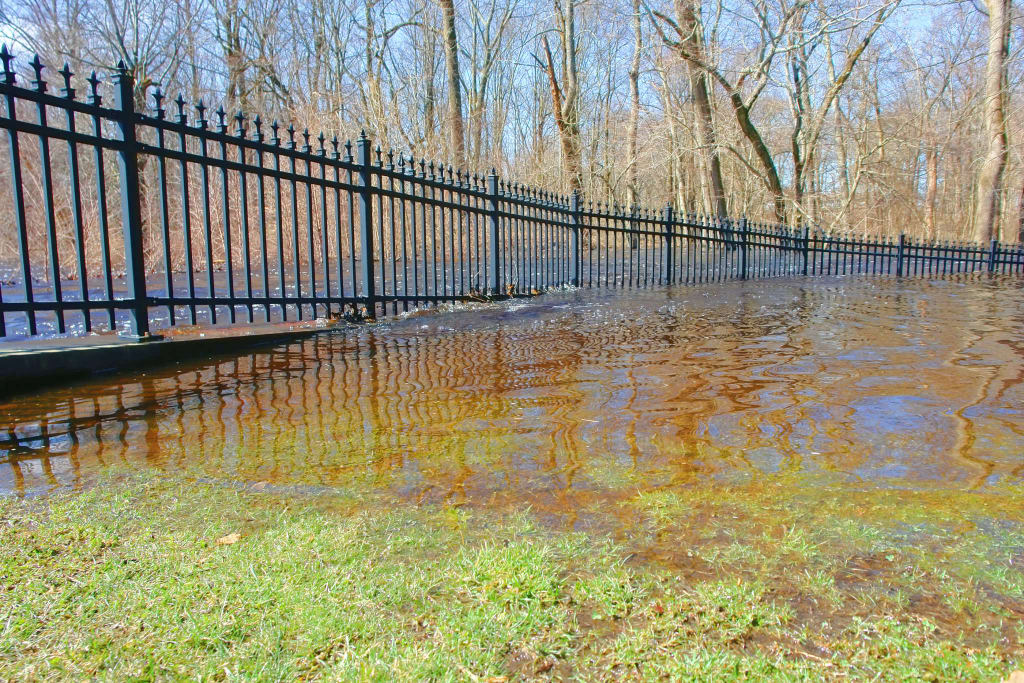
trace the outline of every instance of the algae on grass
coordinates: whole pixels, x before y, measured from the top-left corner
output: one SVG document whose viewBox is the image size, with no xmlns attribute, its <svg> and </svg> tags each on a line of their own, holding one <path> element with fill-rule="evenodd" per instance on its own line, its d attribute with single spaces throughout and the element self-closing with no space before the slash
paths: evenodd
<svg viewBox="0 0 1024 683">
<path fill-rule="evenodd" d="M 954 533 L 957 521 L 928 522 L 924 502 L 910 500 L 898 518 L 870 493 L 853 504 L 783 496 L 757 511 L 754 489 L 738 487 L 679 494 L 645 494 L 623 505 L 642 523 L 634 540 L 543 527 L 529 511 L 391 505 L 350 492 L 303 495 L 175 478 L 128 475 L 85 491 L 42 500 L 0 500 L 0 678 L 18 680 L 66 678 L 143 679 L 238 677 L 248 679 L 440 680 L 682 678 L 701 680 L 854 678 L 999 679 L 1021 664 L 1020 630 L 995 627 L 1019 614 L 1020 569 L 1007 559 L 1020 557 L 1022 517 L 999 502 L 1000 525 L 986 528 L 976 506 L 975 536 Z M 936 589 L 939 578 L 963 592 L 935 603 L 973 633 L 970 639 L 923 613 L 913 596 Z M 660 539 L 702 556 L 699 572 L 638 555 L 639 543 Z M 851 581 L 848 570 L 862 557 L 874 558 L 883 578 L 910 597 L 902 600 Z M 944 551 L 922 541 L 918 549 L 894 543 L 896 532 L 921 540 L 929 535 L 951 545 Z M 231 533 L 240 535 L 234 544 L 216 544 Z M 686 527 L 699 518 L 703 536 Z"/>
</svg>

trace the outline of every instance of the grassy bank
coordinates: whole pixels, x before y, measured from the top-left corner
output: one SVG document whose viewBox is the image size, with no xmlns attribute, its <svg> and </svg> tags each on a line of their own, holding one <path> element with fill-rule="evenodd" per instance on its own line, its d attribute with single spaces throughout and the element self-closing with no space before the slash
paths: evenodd
<svg viewBox="0 0 1024 683">
<path fill-rule="evenodd" d="M 354 495 L 288 492 L 134 475 L 79 493 L 42 500 L 0 500 L 0 678 L 18 680 L 57 678 L 453 679 L 466 680 L 677 678 L 732 680 L 851 678 L 855 679 L 1000 680 L 1024 664 L 1024 517 L 1019 497 L 869 493 L 843 500 L 825 491 L 814 497 L 748 486 L 687 493 L 644 493 L 616 503 L 615 518 L 627 520 L 611 537 L 546 529 L 528 513 L 384 504 Z"/>
</svg>

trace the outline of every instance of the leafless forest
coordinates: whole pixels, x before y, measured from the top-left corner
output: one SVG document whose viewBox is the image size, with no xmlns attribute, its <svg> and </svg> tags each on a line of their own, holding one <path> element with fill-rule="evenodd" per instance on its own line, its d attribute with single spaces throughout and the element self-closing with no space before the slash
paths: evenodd
<svg viewBox="0 0 1024 683">
<path fill-rule="evenodd" d="M 33 51 L 54 68 L 67 62 L 82 93 L 90 71 L 109 72 L 122 60 L 135 78 L 137 107 L 152 107 L 155 88 L 190 101 L 292 122 L 298 127 L 347 138 L 362 129 L 386 147 L 478 171 L 496 166 L 501 176 L 562 192 L 579 189 L 592 200 L 657 207 L 671 201 L 680 210 L 810 225 L 825 230 L 952 240 L 1024 240 L 1024 129 L 1021 48 L 1024 36 L 1022 8 L 1007 0 L 925 3 L 896 0 L 428 0 L 1 0 L 0 33 L 18 52 L 19 74 Z"/>
</svg>

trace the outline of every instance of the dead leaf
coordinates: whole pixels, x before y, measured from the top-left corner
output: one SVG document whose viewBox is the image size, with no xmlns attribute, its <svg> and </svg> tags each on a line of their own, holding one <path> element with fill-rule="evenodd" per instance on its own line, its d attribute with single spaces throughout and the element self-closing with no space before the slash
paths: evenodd
<svg viewBox="0 0 1024 683">
<path fill-rule="evenodd" d="M 222 537 L 217 539 L 216 542 L 217 545 L 231 545 L 237 543 L 241 538 L 239 533 L 235 532 Z"/>
<path fill-rule="evenodd" d="M 1004 683 L 1024 683 L 1024 671 L 1014 670 L 1009 676 Z"/>
</svg>

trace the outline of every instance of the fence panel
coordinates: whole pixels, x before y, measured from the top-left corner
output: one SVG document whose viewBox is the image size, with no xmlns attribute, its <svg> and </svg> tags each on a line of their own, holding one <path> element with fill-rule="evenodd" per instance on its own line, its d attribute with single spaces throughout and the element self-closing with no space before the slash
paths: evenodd
<svg viewBox="0 0 1024 683">
<path fill-rule="evenodd" d="M 78 82 L 67 67 L 57 72 L 63 86 L 50 93 L 38 56 L 28 64 L 31 78 L 20 84 L 10 52 L 2 47 L 0 146 L 7 163 L 0 180 L 10 191 L 0 194 L 0 339 L 112 331 L 137 339 L 180 325 L 281 322 L 340 317 L 366 319 L 449 302 L 529 295 L 564 286 L 626 288 L 805 275 L 942 276 L 976 272 L 1024 274 L 1024 247 L 994 242 L 986 245 L 844 235 L 724 219 L 589 202 L 578 194 L 563 196 L 501 180 L 495 171 L 483 177 L 442 164 L 383 151 L 362 135 L 354 144 L 207 106 L 153 92 L 148 103 L 137 102 L 131 76 L 123 67 L 105 84 L 94 74 Z"/>
</svg>

